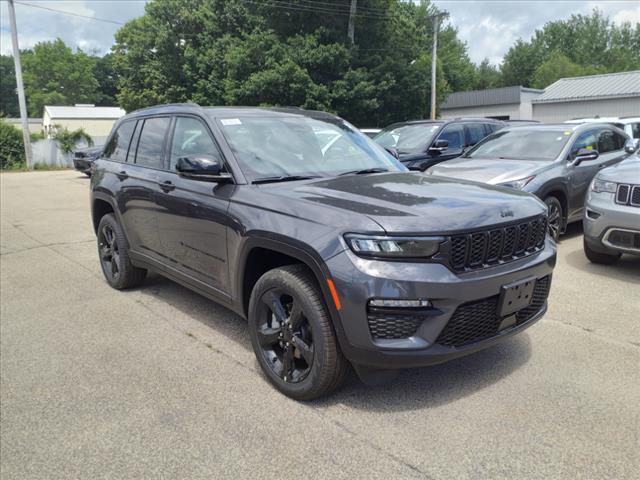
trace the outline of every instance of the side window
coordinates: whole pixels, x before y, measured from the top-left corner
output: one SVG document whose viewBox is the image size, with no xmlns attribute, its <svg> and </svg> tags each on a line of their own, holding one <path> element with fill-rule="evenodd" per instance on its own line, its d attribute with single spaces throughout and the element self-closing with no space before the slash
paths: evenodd
<svg viewBox="0 0 640 480">
<path fill-rule="evenodd" d="M 485 131 L 483 124 L 467 124 L 465 128 L 466 128 L 467 132 L 467 145 L 472 146 L 476 144 L 486 136 Z M 490 125 L 488 123 L 487 127 Z M 492 130 L 487 130 L 490 132 Z"/>
<path fill-rule="evenodd" d="M 596 136 L 598 132 L 596 131 L 588 131 L 583 133 L 577 138 L 572 147 L 570 154 L 571 158 L 575 157 L 575 156 L 580 149 L 598 150 L 598 144 Z"/>
<path fill-rule="evenodd" d="M 605 129 L 599 132 L 597 144 L 599 153 L 605 153 L 614 151 L 620 149 L 616 135 L 612 130 Z"/>
<path fill-rule="evenodd" d="M 103 157 L 118 162 L 126 162 L 127 155 L 132 135 L 137 122 L 133 121 L 127 121 L 121 124 L 114 133 L 105 148 L 103 153 Z"/>
<path fill-rule="evenodd" d="M 169 169 L 174 170 L 179 158 L 191 155 L 195 155 L 202 154 L 214 156 L 222 163 L 222 159 L 218 150 L 207 129 L 203 123 L 195 118 L 187 117 L 178 117 L 176 123 L 173 136 L 171 152 Z"/>
<path fill-rule="evenodd" d="M 136 154 L 136 164 L 160 169 L 163 168 L 162 148 L 170 122 L 170 118 L 166 117 L 160 117 L 156 118 L 149 118 L 144 121 L 141 132 Z"/>
<path fill-rule="evenodd" d="M 634 124 L 630 124 L 631 130 L 631 134 L 632 138 L 636 139 L 640 139 L 640 123 L 632 123 Z"/>
<path fill-rule="evenodd" d="M 453 124 L 447 126 L 441 133 L 437 140 L 447 140 L 449 144 L 448 147 L 450 149 L 461 149 L 464 145 L 464 129 L 462 125 L 458 124 Z"/>
</svg>

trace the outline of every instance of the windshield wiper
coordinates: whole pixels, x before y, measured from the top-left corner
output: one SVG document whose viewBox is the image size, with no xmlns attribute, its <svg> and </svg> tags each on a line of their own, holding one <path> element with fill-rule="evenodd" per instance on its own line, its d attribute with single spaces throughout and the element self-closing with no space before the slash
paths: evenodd
<svg viewBox="0 0 640 480">
<path fill-rule="evenodd" d="M 377 168 L 372 168 L 357 170 L 344 172 L 339 174 L 339 176 L 347 175 L 352 174 L 356 175 L 367 174 L 377 173 L 388 172 L 389 170 L 384 168 L 376 167 Z"/>
<path fill-rule="evenodd" d="M 271 183 L 291 181 L 304 180 L 317 178 L 321 177 L 316 175 L 315 176 L 291 175 L 284 175 L 286 176 L 281 176 L 265 177 L 256 179 L 251 182 L 253 184 L 258 184 Z"/>
</svg>

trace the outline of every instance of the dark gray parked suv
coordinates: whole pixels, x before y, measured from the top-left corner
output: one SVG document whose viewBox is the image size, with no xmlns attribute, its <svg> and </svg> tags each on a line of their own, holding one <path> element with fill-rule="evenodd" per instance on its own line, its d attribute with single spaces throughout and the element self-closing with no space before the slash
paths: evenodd
<svg viewBox="0 0 640 480">
<path fill-rule="evenodd" d="M 592 124 L 577 125 L 560 124 L 556 125 L 530 125 L 505 128 L 491 135 L 461 157 L 438 165 L 428 170 L 429 174 L 460 179 L 480 181 L 533 193 L 545 202 L 549 209 L 549 228 L 551 234 L 556 240 L 568 223 L 582 221 L 585 199 L 590 182 L 599 170 L 622 161 L 635 151 L 635 144 L 624 132 L 609 124 Z"/>
<path fill-rule="evenodd" d="M 407 171 L 398 161 L 344 120 L 325 113 L 300 110 L 241 108 L 202 108 L 191 104 L 149 108 L 129 114 L 116 123 L 101 158 L 95 162 L 91 183 L 91 204 L 101 265 L 108 283 L 118 290 L 139 285 L 150 268 L 218 302 L 247 318 L 253 348 L 266 377 L 281 391 L 295 399 L 311 399 L 330 392 L 340 384 L 350 363 L 365 380 L 385 370 L 434 364 L 483 349 L 534 324 L 544 313 L 556 256 L 555 243 L 545 235 L 547 211 L 543 203 L 529 194 L 475 183 L 434 178 Z"/>
</svg>

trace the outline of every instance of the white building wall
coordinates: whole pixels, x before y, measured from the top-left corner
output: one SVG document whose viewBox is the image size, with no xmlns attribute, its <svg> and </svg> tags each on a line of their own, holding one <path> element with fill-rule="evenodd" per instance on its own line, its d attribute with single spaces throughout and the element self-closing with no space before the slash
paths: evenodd
<svg viewBox="0 0 640 480">
<path fill-rule="evenodd" d="M 579 101 L 556 103 L 547 103 L 533 104 L 533 119 L 538 121 L 547 123 L 560 122 L 577 118 L 592 117 L 597 115 L 601 117 L 624 116 L 640 116 L 640 97 L 633 98 L 620 98 L 600 100 Z"/>
<path fill-rule="evenodd" d="M 521 104 L 516 103 L 514 104 L 491 105 L 446 109 L 442 109 L 440 113 L 442 118 L 471 117 L 486 117 L 509 116 L 509 119 L 522 119 L 521 114 Z M 525 119 L 530 119 L 530 117 L 525 117 Z"/>
</svg>

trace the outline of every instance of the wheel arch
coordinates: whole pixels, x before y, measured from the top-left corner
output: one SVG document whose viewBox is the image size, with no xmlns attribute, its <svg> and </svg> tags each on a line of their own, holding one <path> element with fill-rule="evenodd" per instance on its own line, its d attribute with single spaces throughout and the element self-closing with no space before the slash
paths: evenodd
<svg viewBox="0 0 640 480">
<path fill-rule="evenodd" d="M 561 205 L 563 211 L 562 212 L 563 216 L 562 221 L 562 229 L 565 229 L 568 221 L 569 215 L 569 205 L 568 194 L 566 188 L 561 185 L 557 184 L 547 187 L 544 191 L 544 193 L 539 196 L 543 201 L 547 198 L 551 196 L 557 198 Z"/>
</svg>

